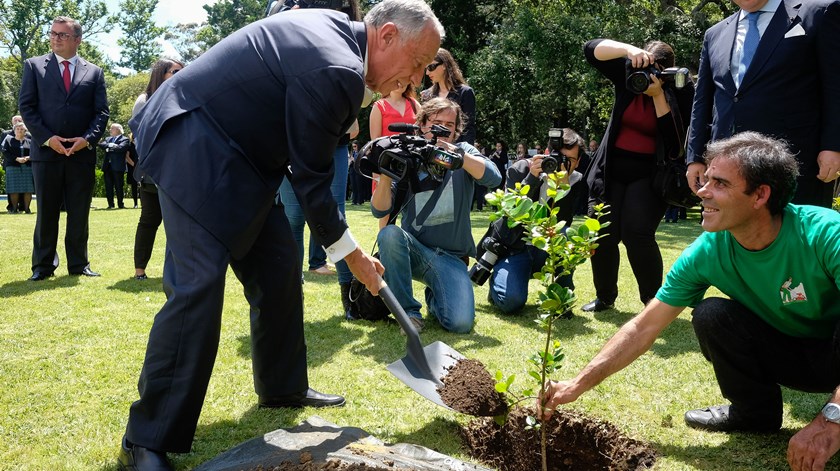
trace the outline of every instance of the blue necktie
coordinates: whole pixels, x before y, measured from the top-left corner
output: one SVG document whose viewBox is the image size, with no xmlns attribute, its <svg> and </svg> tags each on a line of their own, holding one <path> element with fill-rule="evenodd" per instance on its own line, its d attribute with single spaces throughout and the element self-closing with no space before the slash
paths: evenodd
<svg viewBox="0 0 840 471">
<path fill-rule="evenodd" d="M 741 62 L 738 71 L 739 87 L 742 82 L 745 74 L 753 58 L 759 43 L 760 39 L 757 22 L 760 14 L 761 14 L 760 10 L 755 12 L 752 12 L 747 15 L 748 22 L 748 27 L 743 46 Z"/>
</svg>

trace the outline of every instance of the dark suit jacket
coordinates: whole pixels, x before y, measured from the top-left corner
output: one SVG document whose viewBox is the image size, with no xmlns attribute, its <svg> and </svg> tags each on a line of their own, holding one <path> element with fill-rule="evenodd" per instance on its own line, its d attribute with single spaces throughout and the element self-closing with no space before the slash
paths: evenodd
<svg viewBox="0 0 840 471">
<path fill-rule="evenodd" d="M 736 90 L 730 71 L 731 56 L 737 29 L 738 12 L 710 28 L 705 34 L 688 141 L 687 163 L 701 162 L 708 142 L 725 138 L 742 131 L 756 131 L 786 139 L 799 154 L 800 172 L 807 181 L 814 180 L 818 170 L 816 159 L 819 150 L 840 150 L 840 84 L 835 75 L 840 61 L 840 3 L 836 0 L 783 0 L 762 37 L 752 62 L 744 77 L 740 89 Z M 801 28 L 805 34 L 797 34 Z"/>
<path fill-rule="evenodd" d="M 115 137 L 109 137 L 99 143 L 99 146 L 105 150 L 105 156 L 103 163 L 102 170 L 106 171 L 121 172 L 125 173 L 127 169 L 127 165 L 125 159 L 127 153 L 130 146 L 130 140 L 126 136 L 121 134 Z"/>
<path fill-rule="evenodd" d="M 102 69 L 78 57 L 69 95 L 65 90 L 58 64 L 53 53 L 26 60 L 23 67 L 23 75 L 19 100 L 20 113 L 32 137 L 33 146 L 31 160 L 36 161 L 56 160 L 65 158 L 43 144 L 54 135 L 68 138 L 75 137 L 84 137 L 91 147 L 75 152 L 72 159 L 82 162 L 94 163 L 96 159 L 95 145 L 104 132 L 109 116 L 104 77 Z"/>
<path fill-rule="evenodd" d="M 345 14 L 324 10 L 298 10 L 272 16 L 247 26 L 226 38 L 161 86 L 138 115 L 132 119 L 140 168 L 188 214 L 226 245 L 235 257 L 247 252 L 261 229 L 287 165 L 291 164 L 293 186 L 310 227 L 320 243 L 329 247 L 341 237 L 347 226 L 330 192 L 335 148 L 358 114 L 364 93 L 363 58 L 367 45 L 364 24 L 350 22 Z M 177 131 L 177 138 L 168 135 Z"/>
</svg>

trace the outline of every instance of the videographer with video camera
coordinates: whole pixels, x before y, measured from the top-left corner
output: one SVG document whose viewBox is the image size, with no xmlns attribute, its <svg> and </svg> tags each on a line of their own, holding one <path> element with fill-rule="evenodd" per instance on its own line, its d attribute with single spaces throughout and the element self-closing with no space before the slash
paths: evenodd
<svg viewBox="0 0 840 471">
<path fill-rule="evenodd" d="M 384 279 L 419 331 L 423 326 L 420 302 L 413 297 L 412 278 L 426 285 L 425 296 L 428 313 L 436 318 L 443 328 L 452 332 L 467 333 L 473 328 L 475 313 L 473 288 L 467 272 L 467 258 L 475 256 L 475 247 L 471 231 L 470 210 L 475 182 L 489 188 L 497 186 L 501 180 L 501 174 L 493 163 L 482 155 L 472 145 L 462 142 L 454 144 L 463 129 L 465 118 L 458 104 L 445 98 L 433 98 L 422 105 L 417 116 L 417 124 L 425 139 L 432 139 L 432 125 L 444 126 L 451 131 L 447 136 L 438 137 L 436 145 L 451 154 L 460 155 L 463 160 L 462 168 L 445 170 L 442 174 L 431 165 L 421 165 L 400 210 L 402 217 L 401 228 L 390 224 L 379 232 L 377 239 L 381 261 L 385 268 Z M 390 175 L 382 173 L 371 203 L 372 214 L 378 218 L 391 214 L 394 204 L 395 186 Z"/>
<path fill-rule="evenodd" d="M 489 301 L 505 313 L 515 313 L 525 305 L 528 297 L 528 283 L 533 274 L 541 270 L 547 258 L 546 252 L 526 243 L 522 238 L 522 227 L 508 228 L 505 218 L 493 222 L 479 244 L 479 260 L 470 272 L 472 280 L 481 285 L 486 280 L 487 268 L 491 269 L 489 293 Z M 516 161 L 507 171 L 507 188 L 514 189 L 517 183 L 530 186 L 528 195 L 530 199 L 559 209 L 558 220 L 566 221 L 565 229 L 570 226 L 574 216 L 575 202 L 586 189 L 582 174 L 576 171 L 584 143 L 583 139 L 571 128 L 557 129 L 559 136 L 550 138 L 547 153 Z M 556 201 L 547 201 L 546 192 L 548 185 L 545 181 L 544 175 L 565 170 L 564 183 L 570 185 L 569 191 Z M 560 277 L 559 284 L 574 291 L 572 274 Z M 483 258 L 486 249 L 502 252 Z M 493 255 L 498 259 L 492 265 L 481 262 L 494 259 Z"/>
<path fill-rule="evenodd" d="M 666 209 L 666 202 L 653 191 L 652 182 L 660 159 L 677 159 L 684 148 L 694 89 L 687 77 L 687 69 L 674 69 L 675 55 L 670 45 L 660 41 L 650 41 L 644 49 L 608 39 L 594 39 L 584 45 L 586 60 L 614 84 L 615 100 L 610 121 L 603 138 L 586 173 L 587 183 L 590 189 L 589 199 L 590 213 L 595 204 L 606 203 L 610 207 L 602 221 L 611 223 L 604 231 L 597 250 L 591 260 L 597 299 L 581 307 L 583 311 L 594 312 L 612 308 L 618 294 L 619 242 L 624 242 L 629 262 L 638 283 L 640 300 L 645 304 L 653 298 L 662 283 L 663 264 L 655 233 Z"/>
</svg>

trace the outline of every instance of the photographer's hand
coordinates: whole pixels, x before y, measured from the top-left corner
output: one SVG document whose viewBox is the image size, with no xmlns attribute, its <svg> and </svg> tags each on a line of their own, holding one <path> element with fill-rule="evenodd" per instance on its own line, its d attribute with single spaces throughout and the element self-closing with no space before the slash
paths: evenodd
<svg viewBox="0 0 840 471">
<path fill-rule="evenodd" d="M 385 269 L 379 260 L 364 253 L 358 246 L 354 251 L 347 255 L 344 259 L 353 274 L 359 281 L 363 283 L 372 294 L 377 295 L 380 288 L 380 281 Z"/>
<path fill-rule="evenodd" d="M 530 169 L 530 173 L 535 177 L 539 178 L 542 172 L 542 161 L 545 156 L 543 155 L 536 155 L 530 159 L 529 165 Z"/>
</svg>

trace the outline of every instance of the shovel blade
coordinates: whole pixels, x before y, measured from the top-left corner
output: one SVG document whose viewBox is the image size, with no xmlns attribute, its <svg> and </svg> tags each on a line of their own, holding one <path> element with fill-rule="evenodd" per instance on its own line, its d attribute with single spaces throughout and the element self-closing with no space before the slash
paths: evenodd
<svg viewBox="0 0 840 471">
<path fill-rule="evenodd" d="M 437 389 L 441 385 L 440 380 L 445 375 L 448 368 L 464 357 L 445 343 L 437 341 L 423 348 L 423 352 L 432 374 L 431 378 L 417 362 L 409 355 L 402 358 L 388 365 L 387 370 L 417 393 L 440 406 L 451 409 L 441 399 Z"/>
</svg>

